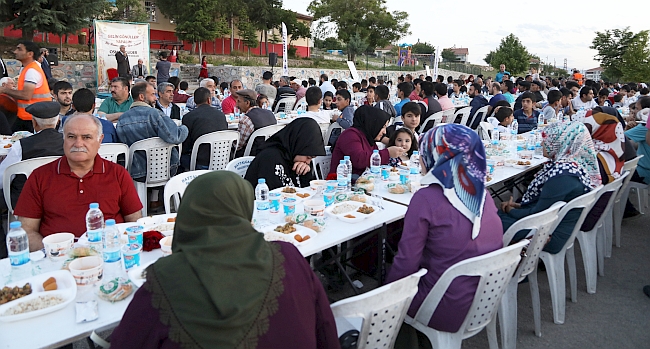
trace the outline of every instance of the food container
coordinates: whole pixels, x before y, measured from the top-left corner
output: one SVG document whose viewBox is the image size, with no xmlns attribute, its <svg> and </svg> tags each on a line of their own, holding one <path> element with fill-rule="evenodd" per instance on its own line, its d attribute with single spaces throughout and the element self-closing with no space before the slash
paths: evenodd
<svg viewBox="0 0 650 349">
<path fill-rule="evenodd" d="M 313 190 L 318 190 L 319 187 L 323 188 L 327 185 L 327 181 L 325 180 L 314 180 L 310 181 L 310 188 Z"/>
<path fill-rule="evenodd" d="M 304 202 L 304 211 L 311 216 L 322 216 L 324 215 L 325 205 L 324 201 L 318 200 L 308 200 Z"/>
<path fill-rule="evenodd" d="M 518 154 L 521 159 L 532 160 L 533 156 L 533 151 L 529 151 L 525 150 L 527 151 L 519 151 Z"/>
<path fill-rule="evenodd" d="M 273 214 L 279 213 L 280 209 L 280 202 L 282 195 L 281 193 L 273 192 L 269 193 L 270 208 L 270 212 Z"/>
<path fill-rule="evenodd" d="M 505 157 L 501 156 L 491 156 L 490 159 L 494 161 L 495 166 L 500 167 L 505 165 Z"/>
<path fill-rule="evenodd" d="M 172 254 L 172 244 L 173 236 L 167 236 L 160 240 L 160 244 L 163 255 L 163 256 L 167 256 Z"/>
<path fill-rule="evenodd" d="M 47 257 L 51 260 L 54 261 L 67 258 L 68 257 L 74 243 L 75 234 L 69 233 L 58 233 L 44 237 L 42 241 L 44 246 Z"/>
<path fill-rule="evenodd" d="M 126 231 L 128 239 L 128 243 L 129 245 L 134 244 L 136 244 L 140 246 L 143 246 L 143 235 L 144 227 L 142 226 L 134 226 L 126 228 Z"/>
<path fill-rule="evenodd" d="M 285 216 L 293 215 L 295 213 L 296 209 L 296 199 L 294 198 L 286 198 L 282 200 L 283 210 Z"/>
<path fill-rule="evenodd" d="M 83 257 L 74 260 L 67 266 L 73 276 L 77 285 L 80 286 L 86 286 L 93 285 L 102 278 L 103 270 L 103 259 L 99 256 L 91 256 L 87 257 Z"/>
<path fill-rule="evenodd" d="M 389 180 L 390 174 L 390 170 L 389 166 L 385 165 L 384 164 L 381 168 L 381 176 L 382 180 L 387 181 Z"/>
<path fill-rule="evenodd" d="M 132 268 L 136 266 L 140 266 L 140 256 L 142 249 L 142 245 L 134 244 L 131 244 L 123 246 L 122 250 L 125 269 L 127 271 Z"/>
<path fill-rule="evenodd" d="M 408 181 L 408 179 L 410 172 L 409 170 L 400 170 L 399 173 L 400 178 L 399 176 L 400 183 L 405 185 Z"/>
</svg>

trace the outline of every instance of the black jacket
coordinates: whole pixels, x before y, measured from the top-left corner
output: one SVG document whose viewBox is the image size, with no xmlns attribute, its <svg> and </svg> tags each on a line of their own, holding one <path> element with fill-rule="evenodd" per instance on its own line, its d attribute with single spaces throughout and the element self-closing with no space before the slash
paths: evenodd
<svg viewBox="0 0 650 349">
<path fill-rule="evenodd" d="M 173 103 L 172 104 L 172 109 L 170 117 L 172 119 L 180 120 L 180 107 Z M 158 103 L 160 102 L 156 102 L 155 107 L 160 110 L 162 111 L 162 106 Z"/>
</svg>

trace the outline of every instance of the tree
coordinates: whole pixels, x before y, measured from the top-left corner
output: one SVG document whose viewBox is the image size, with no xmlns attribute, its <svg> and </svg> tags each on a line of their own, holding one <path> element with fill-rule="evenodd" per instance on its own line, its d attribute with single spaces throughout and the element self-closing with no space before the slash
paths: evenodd
<svg viewBox="0 0 650 349">
<path fill-rule="evenodd" d="M 268 54 L 268 31 L 280 26 L 281 18 L 282 4 L 282 0 L 251 0 L 247 2 L 247 9 L 248 17 L 255 28 L 261 31 L 261 35 L 265 44 L 265 49 Z"/>
<path fill-rule="evenodd" d="M 528 52 L 526 48 L 514 34 L 510 34 L 501 40 L 500 44 L 495 51 L 490 52 L 486 58 L 490 60 L 489 64 L 496 69 L 499 69 L 500 64 L 505 64 L 507 70 L 513 74 L 518 74 L 527 71 L 529 67 L 531 54 Z"/>
<path fill-rule="evenodd" d="M 599 61 L 605 75 L 610 79 L 617 81 L 624 77 L 623 67 L 625 63 L 624 57 L 630 47 L 635 47 L 635 53 L 628 54 L 628 61 L 635 61 L 642 60 L 640 57 L 634 58 L 633 55 L 642 53 L 639 49 L 639 42 L 645 39 L 647 45 L 647 31 L 642 31 L 636 34 L 629 30 L 629 27 L 622 29 L 607 30 L 604 32 L 597 32 L 590 48 L 598 51 L 594 58 Z M 632 67 L 626 69 L 629 74 Z"/>
<path fill-rule="evenodd" d="M 237 24 L 239 35 L 242 39 L 243 44 L 248 48 L 248 57 L 250 57 L 250 52 L 251 48 L 255 48 L 259 46 L 259 42 L 257 39 L 257 33 L 255 25 L 246 17 L 243 14 L 238 20 L 238 26 Z"/>
<path fill-rule="evenodd" d="M 351 37 L 358 34 L 373 49 L 386 46 L 392 42 L 396 42 L 403 37 L 409 34 L 408 14 L 402 11 L 388 12 L 383 0 L 359 0 L 355 1 L 343 0 L 313 0 L 307 10 L 314 15 L 313 19 L 335 24 L 337 28 L 337 38 L 343 42 L 349 42 Z"/>
<path fill-rule="evenodd" d="M 195 43 L 199 43 L 199 61 L 202 54 L 201 41 L 211 40 L 222 35 L 225 27 L 223 18 L 214 16 L 217 12 L 217 3 L 210 0 L 186 0 L 181 2 L 176 0 L 158 0 L 159 8 L 165 16 L 176 23 L 176 36 L 181 40 L 186 40 Z"/>
<path fill-rule="evenodd" d="M 432 54 L 435 52 L 435 48 L 431 44 L 418 42 L 412 46 L 412 53 L 415 54 Z"/>
<path fill-rule="evenodd" d="M 362 53 L 369 47 L 366 41 L 365 41 L 358 33 L 351 37 L 347 44 L 347 50 L 348 60 L 353 61 L 355 60 L 356 56 Z"/>
<path fill-rule="evenodd" d="M 137 0 L 115 0 L 114 4 L 107 14 L 105 14 L 104 19 L 117 21 L 134 22 L 145 22 L 149 19 L 149 14 L 145 10 L 141 1 Z"/>
<path fill-rule="evenodd" d="M 637 82 L 644 82 L 650 80 L 650 51 L 648 47 L 649 32 L 644 30 L 635 35 L 634 39 L 629 44 L 624 54 L 623 53 L 620 69 L 623 74 L 624 81 Z"/>
<path fill-rule="evenodd" d="M 491 65 L 491 62 L 493 58 L 494 52 L 495 51 L 491 51 L 484 57 L 484 61 L 489 65 Z"/>
<path fill-rule="evenodd" d="M 329 37 L 324 40 L 321 41 L 321 45 L 318 47 L 327 50 L 343 50 L 345 47 L 343 43 L 342 43 L 337 39 L 333 37 Z"/>
<path fill-rule="evenodd" d="M 285 23 L 287 29 L 288 41 L 289 39 L 288 45 L 291 45 L 292 42 L 300 38 L 311 38 L 311 32 L 309 27 L 308 27 L 302 22 L 297 20 L 297 15 L 295 12 L 288 10 L 282 10 L 281 15 L 281 22 Z"/>
<path fill-rule="evenodd" d="M 22 30 L 23 39 L 32 40 L 34 31 L 39 31 L 60 34 L 66 34 L 76 32 L 82 28 L 88 26 L 92 18 L 102 13 L 106 8 L 106 0 L 33 0 L 29 1 L 13 0 L 0 0 L 0 23 L 4 26 L 12 26 L 16 29 Z"/>
<path fill-rule="evenodd" d="M 442 49 L 441 56 L 444 62 L 455 62 L 456 60 L 456 56 L 454 52 L 450 49 L 448 48 Z"/>
</svg>

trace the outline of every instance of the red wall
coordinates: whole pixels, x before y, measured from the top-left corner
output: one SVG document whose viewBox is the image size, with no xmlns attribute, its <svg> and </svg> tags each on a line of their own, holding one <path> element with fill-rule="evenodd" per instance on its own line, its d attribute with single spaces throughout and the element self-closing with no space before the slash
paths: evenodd
<svg viewBox="0 0 650 349">
<path fill-rule="evenodd" d="M 204 54 L 230 54 L 230 38 L 219 38 L 212 41 L 203 41 L 202 48 Z M 178 42 L 174 32 L 155 30 L 150 30 L 150 41 L 163 40 L 173 42 Z M 44 41 L 43 38 L 43 33 L 35 34 L 33 42 L 46 42 L 49 46 L 58 47 L 60 40 L 59 36 L 54 34 L 46 34 Z M 4 27 L 4 37 L 14 38 L 18 39 L 22 37 L 22 30 L 13 30 L 13 27 Z M 297 50 L 297 55 L 301 57 L 309 57 L 309 47 L 301 46 L 296 46 Z M 247 53 L 248 51 L 245 45 L 238 39 L 234 39 L 234 49 L 242 52 Z M 267 55 L 264 43 L 260 43 L 259 47 L 251 49 L 251 54 L 258 55 L 262 54 Z M 282 53 L 282 44 L 268 44 L 269 52 Z M 77 35 L 68 35 L 68 44 L 79 44 Z M 190 42 L 184 42 L 182 50 L 190 51 L 192 46 Z M 150 44 L 152 50 L 160 50 L 162 45 L 156 44 Z M 164 48 L 168 50 L 172 48 L 168 46 Z M 82 31 L 88 33 L 87 28 Z"/>
</svg>

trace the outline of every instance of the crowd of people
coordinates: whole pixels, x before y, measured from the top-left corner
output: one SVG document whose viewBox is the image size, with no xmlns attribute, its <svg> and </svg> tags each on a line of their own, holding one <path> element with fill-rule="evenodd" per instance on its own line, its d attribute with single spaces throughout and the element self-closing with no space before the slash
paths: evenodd
<svg viewBox="0 0 650 349">
<path fill-rule="evenodd" d="M 421 157 L 423 188 L 414 194 L 402 224 L 403 230 L 387 282 L 392 282 L 424 268 L 428 270 L 409 309 L 412 317 L 438 279 L 452 264 L 502 248 L 503 233 L 516 221 L 548 208 L 558 201 L 567 202 L 621 176 L 624 162 L 643 154 L 633 180 L 650 184 L 650 132 L 644 124 L 650 111 L 650 92 L 645 84 L 621 84 L 571 78 L 542 77 L 536 72 L 516 78 L 502 65 L 496 76 L 457 77 L 399 76 L 396 84 L 373 77 L 351 84 L 322 76 L 306 80 L 265 72 L 258 86 L 244 86 L 241 80 L 221 81 L 202 68 L 199 87 L 190 94 L 187 83 L 169 75 L 167 56 L 164 52 L 153 76 L 141 62 L 129 68 L 126 52 L 116 53 L 121 75 L 110 82 L 111 97 L 104 99 L 95 114 L 95 94 L 86 88 L 74 90 L 67 81 L 50 81 L 38 61 L 45 58 L 36 44 L 21 41 L 14 53 L 24 66 L 14 87 L 12 79 L 1 81 L 0 91 L 18 103 L 15 118 L 0 115 L 0 135 L 22 130 L 37 133 L 16 142 L 0 166 L 0 171 L 23 160 L 45 156 L 61 156 L 5 190 L 11 190 L 15 211 L 28 234 L 31 250 L 41 250 L 43 237 L 65 230 L 79 236 L 86 231 L 83 217 L 90 202 L 98 202 L 105 218 L 121 223 L 140 219 L 142 206 L 132 181 L 143 182 L 148 172 L 145 153 L 136 153 L 129 170 L 97 155 L 102 142 L 118 142 L 128 145 L 157 136 L 169 144 L 182 144 L 182 151 L 172 150 L 170 176 L 190 169 L 190 156 L 196 140 L 203 135 L 228 129 L 227 114 L 238 114 L 239 139 L 233 157 L 240 157 L 250 141 L 254 158 L 243 179 L 233 173 L 217 171 L 198 177 L 188 186 L 178 211 L 171 255 L 150 266 L 146 284 L 138 291 L 112 338 L 115 347 L 136 346 L 144 348 L 199 346 L 265 347 L 338 348 L 334 319 L 322 284 L 292 244 L 265 241 L 251 225 L 255 185 L 263 177 L 271 190 L 285 186 L 308 187 L 313 177 L 313 158 L 325 155 L 325 146 L 332 146 L 329 179 L 335 178 L 338 162 L 349 157 L 353 182 L 369 168 L 371 155 L 378 150 L 382 165 L 401 163 L 417 150 Z M 486 189 L 486 151 L 475 129 L 481 121 L 506 129 L 516 120 L 521 134 L 537 127 L 541 117 L 546 123 L 542 143 L 543 155 L 549 159 L 535 175 L 520 201 L 496 202 Z M 471 303 L 478 280 L 467 278 L 454 282 L 428 324 L 439 331 L 458 331 Z M 488 105 L 484 118 L 464 125 L 453 122 L 422 130 L 423 120 L 437 112 L 457 108 L 453 101 L 468 97 L 472 115 Z M 250 138 L 254 131 L 278 123 L 273 111 L 289 96 L 305 102 L 306 111 L 266 141 Z M 556 228 L 543 250 L 553 254 L 562 250 L 580 214 L 571 211 Z M 209 168 L 210 148 L 206 145 L 198 150 L 196 170 Z M 336 123 L 341 128 L 323 141 L 323 127 Z M 148 203 L 153 210 L 160 205 L 159 193 L 153 191 Z M 412 329 L 405 325 L 400 340 L 412 336 Z M 184 103 L 189 112 L 183 116 L 177 103 Z M 593 210 L 603 209 L 607 199 L 602 198 Z M 594 214 L 584 224 L 593 224 L 600 214 Z M 515 240 L 526 238 L 526 230 L 515 235 Z M 637 215 L 630 204 L 625 216 Z"/>
</svg>

